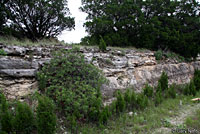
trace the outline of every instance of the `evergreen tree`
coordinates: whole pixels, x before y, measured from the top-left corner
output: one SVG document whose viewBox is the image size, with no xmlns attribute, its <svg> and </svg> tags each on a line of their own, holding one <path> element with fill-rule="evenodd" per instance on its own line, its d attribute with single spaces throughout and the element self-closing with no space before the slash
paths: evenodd
<svg viewBox="0 0 200 134">
<path fill-rule="evenodd" d="M 110 46 L 127 46 L 144 47 L 150 49 L 156 50 L 160 49 L 173 51 L 183 56 L 188 58 L 193 57 L 195 58 L 200 51 L 199 42 L 200 44 L 200 23 L 199 19 L 200 9 L 200 3 L 195 0 L 183 0 L 179 1 L 165 0 L 122 0 L 124 1 L 114 0 L 105 1 L 99 0 L 82 0 L 82 5 L 81 9 L 83 12 L 88 13 L 87 22 L 85 23 L 86 31 L 90 34 L 86 38 L 91 40 L 89 42 L 93 44 L 97 44 L 101 38 L 99 36 L 101 35 L 105 41 L 106 44 Z"/>
<path fill-rule="evenodd" d="M 35 41 L 35 40 L 47 37 L 55 37 L 62 32 L 62 31 L 67 29 L 70 30 L 75 27 L 74 26 L 74 18 L 70 17 L 69 14 L 69 10 L 67 7 L 67 0 L 52 0 L 54 1 L 46 0 L 8 0 L 8 4 L 6 4 L 6 8 L 9 10 L 10 14 L 9 13 L 9 18 L 11 21 L 11 26 L 13 26 L 14 30 L 19 32 L 23 34 L 23 36 L 24 36 L 31 39 Z"/>
<path fill-rule="evenodd" d="M 44 97 L 40 97 L 38 101 L 37 112 L 36 110 L 37 114 L 37 124 L 38 134 L 54 134 L 56 129 L 56 117 L 54 109 L 55 111 L 55 109 L 52 101 L 47 97 L 43 96 Z"/>
<path fill-rule="evenodd" d="M 0 21 L 1 19 L 0 24 L 0 35 L 4 34 L 3 27 L 4 29 L 7 20 L 8 12 L 5 5 L 7 4 L 8 0 L 0 0 Z"/>
<path fill-rule="evenodd" d="M 0 94 L 1 95 L 0 110 L 0 125 L 1 131 L 3 131 L 9 134 L 12 134 L 13 130 L 13 116 L 9 109 L 9 105 L 4 95 L 2 94 Z"/>
<path fill-rule="evenodd" d="M 34 116 L 32 111 L 29 106 L 25 103 L 22 103 L 18 102 L 16 109 L 16 115 L 14 121 L 14 127 L 17 134 L 29 134 L 33 133 L 34 121 Z"/>
</svg>

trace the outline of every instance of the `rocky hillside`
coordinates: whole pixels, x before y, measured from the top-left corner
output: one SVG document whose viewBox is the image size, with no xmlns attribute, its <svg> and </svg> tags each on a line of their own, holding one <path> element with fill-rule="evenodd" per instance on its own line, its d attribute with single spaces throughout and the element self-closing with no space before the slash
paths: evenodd
<svg viewBox="0 0 200 134">
<path fill-rule="evenodd" d="M 93 64 L 102 70 L 109 81 L 109 84 L 103 85 L 101 90 L 105 98 L 110 98 L 115 90 L 120 89 L 124 89 L 128 87 L 134 87 L 138 92 L 146 83 L 150 83 L 151 85 L 155 85 L 161 74 L 164 70 L 168 75 L 169 79 L 169 83 L 175 83 L 180 84 L 189 82 L 194 73 L 194 69 L 200 68 L 200 61 L 196 61 L 188 63 L 180 63 L 175 60 L 165 60 L 164 62 L 160 62 L 156 61 L 155 57 L 153 52 L 147 50 L 127 49 L 108 48 L 106 52 L 100 52 L 98 48 L 90 47 L 81 47 L 79 52 L 84 54 L 87 61 Z M 23 97 L 37 90 L 36 72 L 40 69 L 45 62 L 49 62 L 52 56 L 52 52 L 56 50 L 63 49 L 67 50 L 73 48 L 70 46 L 42 46 L 32 47 L 12 46 L 8 46 L 1 44 L 0 49 L 6 51 L 6 56 L 0 56 L 0 87 L 4 92 L 8 98 L 13 99 L 23 99 Z"/>
</svg>

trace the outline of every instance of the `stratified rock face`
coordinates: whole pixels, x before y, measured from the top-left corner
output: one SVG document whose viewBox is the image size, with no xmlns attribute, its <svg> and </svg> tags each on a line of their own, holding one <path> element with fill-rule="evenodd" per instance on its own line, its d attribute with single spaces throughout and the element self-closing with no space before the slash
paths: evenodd
<svg viewBox="0 0 200 134">
<path fill-rule="evenodd" d="M 29 78 L 25 77 L 27 78 L 15 78 L 1 77 L 0 80 L 0 89 L 3 89 L 3 91 L 7 98 L 12 99 L 22 99 L 26 96 L 30 94 L 35 92 L 37 89 L 37 81 L 35 79 Z"/>
<path fill-rule="evenodd" d="M 200 61 L 197 61 L 189 63 L 179 63 L 175 60 L 171 61 L 166 61 L 165 63 L 159 64 L 155 59 L 154 53 L 150 51 L 141 51 L 134 49 L 108 49 L 107 52 L 101 52 L 96 48 L 90 48 L 82 47 L 79 52 L 84 54 L 87 61 L 102 70 L 106 77 L 109 81 L 109 83 L 102 86 L 102 92 L 105 97 L 110 98 L 117 89 L 125 89 L 129 87 L 133 87 L 137 91 L 141 91 L 145 84 L 148 83 L 155 87 L 162 72 L 165 71 L 168 75 L 170 84 L 173 83 L 181 84 L 189 82 L 193 75 L 195 69 L 200 69 Z M 0 87 L 5 93 L 8 98 L 15 99 L 19 99 L 37 90 L 37 82 L 35 78 L 36 73 L 41 67 L 45 62 L 49 62 L 51 58 L 51 53 L 56 50 L 63 49 L 67 50 L 73 48 L 70 46 L 59 46 L 31 47 L 9 46 L 1 45 L 0 48 L 4 50 L 7 54 L 7 56 L 0 56 Z"/>
</svg>

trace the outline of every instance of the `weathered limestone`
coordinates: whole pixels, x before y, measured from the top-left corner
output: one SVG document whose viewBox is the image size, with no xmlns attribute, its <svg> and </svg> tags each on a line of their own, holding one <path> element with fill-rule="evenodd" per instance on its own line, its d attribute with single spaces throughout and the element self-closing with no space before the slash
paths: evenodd
<svg viewBox="0 0 200 134">
<path fill-rule="evenodd" d="M 169 83 L 175 83 L 180 84 L 189 82 L 193 75 L 195 69 L 200 69 L 200 61 L 197 61 L 189 63 L 179 63 L 175 60 L 167 60 L 159 64 L 155 59 L 154 53 L 150 51 L 141 51 L 134 49 L 108 49 L 107 52 L 100 52 L 97 48 L 81 47 L 79 52 L 84 54 L 85 58 L 88 62 L 93 64 L 102 70 L 106 77 L 110 82 L 102 86 L 102 92 L 105 97 L 110 98 L 117 89 L 124 89 L 128 87 L 134 87 L 136 91 L 141 91 L 145 84 L 149 83 L 154 86 L 156 85 L 159 78 L 162 72 L 164 71 L 168 74 L 169 78 Z M 52 56 L 52 52 L 56 50 L 63 49 L 67 50 L 73 48 L 70 46 L 50 46 L 30 47 L 10 46 L 0 45 L 0 49 L 3 49 L 7 54 L 7 56 L 0 56 L 0 86 L 6 94 L 8 98 L 14 99 L 18 98 L 22 98 L 27 95 L 37 90 L 37 82 L 35 78 L 36 73 L 41 67 L 45 62 L 49 62 Z"/>
<path fill-rule="evenodd" d="M 3 91 L 7 98 L 12 99 L 22 99 L 26 96 L 30 94 L 35 92 L 37 89 L 37 81 L 35 79 L 27 78 L 19 78 L 15 79 L 17 78 L 0 77 L 0 89 L 3 89 Z"/>
</svg>

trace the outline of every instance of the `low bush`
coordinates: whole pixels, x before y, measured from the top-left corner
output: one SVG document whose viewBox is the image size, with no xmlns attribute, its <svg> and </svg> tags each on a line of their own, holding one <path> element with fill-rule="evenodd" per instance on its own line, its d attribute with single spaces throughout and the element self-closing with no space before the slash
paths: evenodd
<svg viewBox="0 0 200 134">
<path fill-rule="evenodd" d="M 2 49 L 0 49 L 0 55 L 5 56 L 8 54 Z"/>
<path fill-rule="evenodd" d="M 0 106 L 0 125 L 1 131 L 3 131 L 9 134 L 11 134 L 13 131 L 13 116 L 9 109 L 9 105 L 5 97 L 1 92 L 0 94 L 1 98 L 0 99 L 1 99 Z"/>
<path fill-rule="evenodd" d="M 184 93 L 183 91 L 184 95 L 191 95 L 195 96 L 197 92 L 195 85 L 193 80 L 191 80 L 189 84 L 186 84 L 184 88 Z"/>
<path fill-rule="evenodd" d="M 158 81 L 161 85 L 160 84 L 162 91 L 166 91 L 168 88 L 168 77 L 166 73 L 164 72 L 162 72 L 160 79 Z"/>
<path fill-rule="evenodd" d="M 168 97 L 171 98 L 176 98 L 175 84 L 172 84 L 169 88 L 167 94 Z"/>
<path fill-rule="evenodd" d="M 163 51 L 161 50 L 159 50 L 155 52 L 154 55 L 157 61 L 158 60 L 162 60 L 163 58 Z"/>
<path fill-rule="evenodd" d="M 142 110 L 146 108 L 148 105 L 148 97 L 146 96 L 142 93 L 140 94 L 138 94 L 137 97 L 137 102 L 136 100 L 137 104 L 137 108 Z"/>
<path fill-rule="evenodd" d="M 163 99 L 161 98 L 163 98 L 161 92 L 159 91 L 157 92 L 156 92 L 154 100 L 155 106 L 158 106 L 160 103 L 161 105 L 161 103 Z"/>
<path fill-rule="evenodd" d="M 135 90 L 132 90 L 131 95 L 131 99 L 130 106 L 133 111 L 136 107 L 137 105 L 137 97 L 134 91 Z"/>
<path fill-rule="evenodd" d="M 189 94 L 195 96 L 197 91 L 196 92 L 196 88 L 193 80 L 191 80 L 189 86 Z"/>
<path fill-rule="evenodd" d="M 124 99 L 126 103 L 126 107 L 129 108 L 131 103 L 131 94 L 130 89 L 126 89 L 126 91 L 124 95 Z"/>
<path fill-rule="evenodd" d="M 153 97 L 153 87 L 149 86 L 149 84 L 146 84 L 143 90 L 144 94 L 145 95 L 150 98 L 151 97 Z"/>
<path fill-rule="evenodd" d="M 0 131 L 0 134 L 9 134 L 4 131 Z"/>
<path fill-rule="evenodd" d="M 54 106 L 51 100 L 46 97 L 39 97 L 38 102 L 37 110 L 36 112 L 37 116 L 34 115 L 34 113 L 29 105 L 25 103 L 12 101 L 12 103 L 8 103 L 4 95 L 0 93 L 0 134 L 31 134 L 35 133 L 40 134 L 54 134 L 56 129 L 56 115 L 54 110 Z"/>
<path fill-rule="evenodd" d="M 165 95 L 161 88 L 161 84 L 159 81 L 158 84 L 156 88 L 156 92 L 154 96 L 154 101 L 156 106 L 158 106 L 163 100 L 163 98 Z"/>
<path fill-rule="evenodd" d="M 38 134 L 54 134 L 56 129 L 56 115 L 54 109 L 55 111 L 55 108 L 53 103 L 48 97 L 42 96 L 44 97 L 39 97 L 38 101 L 37 112 L 36 110 L 37 116 L 37 126 Z"/>
<path fill-rule="evenodd" d="M 184 92 L 183 90 L 184 95 L 190 95 L 190 89 L 189 84 L 186 84 L 184 88 Z"/>
<path fill-rule="evenodd" d="M 119 113 L 124 111 L 126 107 L 126 103 L 124 99 L 124 97 L 121 92 L 120 89 L 118 92 L 117 90 L 117 94 L 116 107 L 116 112 Z"/>
<path fill-rule="evenodd" d="M 107 46 L 103 38 L 102 37 L 101 35 L 100 38 L 99 48 L 101 51 L 105 51 L 106 50 L 106 46 Z"/>
<path fill-rule="evenodd" d="M 109 108 L 109 106 L 105 106 L 101 112 L 99 116 L 99 124 L 106 124 L 108 120 L 111 116 L 111 112 Z"/>
<path fill-rule="evenodd" d="M 38 74 L 37 77 L 39 81 L 40 85 L 40 90 L 48 96 L 53 99 L 59 110 L 68 118 L 68 116 L 74 115 L 77 120 L 86 121 L 84 120 L 98 121 L 98 116 L 103 105 L 101 97 L 100 88 L 102 84 L 106 82 L 106 80 L 103 75 L 101 71 L 93 65 L 89 64 L 85 61 L 84 56 L 80 53 L 78 49 L 74 49 L 66 51 L 62 50 L 55 53 L 53 58 L 48 65 L 47 63 Z"/>
<path fill-rule="evenodd" d="M 17 105 L 16 110 L 16 114 L 14 120 L 14 124 L 15 132 L 18 134 L 18 133 L 23 134 L 31 134 L 33 131 L 35 123 L 34 116 L 32 111 L 29 106 L 25 103 L 22 103 L 18 102 Z"/>
<path fill-rule="evenodd" d="M 196 88 L 197 91 L 200 91 L 200 70 L 195 70 L 194 75 L 194 79 L 193 77 L 194 83 L 194 84 Z"/>
</svg>

